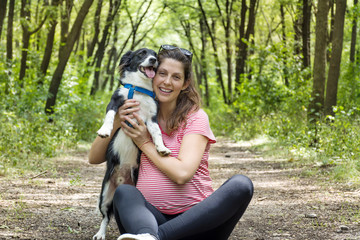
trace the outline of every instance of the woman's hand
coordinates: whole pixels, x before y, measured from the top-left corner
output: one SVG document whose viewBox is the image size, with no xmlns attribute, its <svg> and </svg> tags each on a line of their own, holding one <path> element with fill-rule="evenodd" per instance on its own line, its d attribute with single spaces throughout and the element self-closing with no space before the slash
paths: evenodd
<svg viewBox="0 0 360 240">
<path fill-rule="evenodd" d="M 142 146 L 147 143 L 150 142 L 150 135 L 144 122 L 136 112 L 132 112 L 133 119 L 129 116 L 124 116 L 124 121 L 121 122 L 121 126 L 123 130 L 127 136 L 131 137 L 135 144 L 141 149 Z M 125 122 L 125 121 L 129 122 L 133 127 L 128 126 Z"/>
<path fill-rule="evenodd" d="M 139 103 L 137 100 L 133 99 L 129 99 L 125 101 L 125 102 L 120 108 L 119 106 L 118 113 L 117 112 L 118 119 L 116 119 L 120 122 L 125 122 L 125 117 L 127 116 L 131 118 L 132 119 L 134 118 L 133 113 L 138 112 L 140 109 Z"/>
</svg>

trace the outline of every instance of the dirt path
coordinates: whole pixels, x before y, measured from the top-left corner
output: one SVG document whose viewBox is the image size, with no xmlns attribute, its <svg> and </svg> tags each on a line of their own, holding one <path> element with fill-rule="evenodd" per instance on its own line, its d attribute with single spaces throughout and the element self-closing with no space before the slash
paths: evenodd
<svg viewBox="0 0 360 240">
<path fill-rule="evenodd" d="M 345 239 L 350 240 L 360 239 L 360 192 L 344 188 L 337 185 L 330 187 L 328 182 L 301 177 L 301 169 L 295 168 L 285 160 L 277 160 L 265 158 L 259 153 L 251 151 L 247 145 L 236 144 L 229 141 L 220 140 L 212 150 L 210 165 L 215 188 L 221 185 L 226 179 L 235 174 L 240 173 L 248 176 L 254 181 L 255 191 L 253 199 L 247 211 L 237 226 L 230 239 L 255 239 L 259 240 L 276 239 Z M 104 171 L 104 165 L 98 166 L 90 166 L 86 159 L 86 149 L 69 153 L 64 157 L 55 159 L 56 166 L 46 171 L 31 175 L 26 174 L 15 179 L 0 177 L 0 239 L 91 239 L 98 229 L 101 218 L 96 209 L 97 200 Z M 116 239 L 118 232 L 113 220 L 108 230 L 107 239 Z"/>
</svg>

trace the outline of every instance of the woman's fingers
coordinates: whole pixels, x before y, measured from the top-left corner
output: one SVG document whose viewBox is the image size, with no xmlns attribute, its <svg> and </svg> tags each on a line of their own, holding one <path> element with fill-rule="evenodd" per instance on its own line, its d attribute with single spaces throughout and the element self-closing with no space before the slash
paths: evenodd
<svg viewBox="0 0 360 240">
<path fill-rule="evenodd" d="M 134 113 L 140 110 L 140 108 L 128 108 L 130 109 L 120 110 L 119 112 L 120 118 L 123 120 L 125 116 L 129 116 L 130 118 L 134 118 L 133 113 Z"/>
<path fill-rule="evenodd" d="M 138 126 L 137 122 L 132 119 L 134 117 L 126 116 L 125 115 L 125 120 L 133 126 L 132 128 L 134 129 L 135 127 L 135 129 L 139 127 Z"/>
<path fill-rule="evenodd" d="M 133 99 L 129 99 L 127 100 L 126 100 L 124 104 L 121 106 L 125 109 L 130 107 L 134 107 L 139 106 L 139 102 L 137 100 Z"/>
<path fill-rule="evenodd" d="M 132 114 L 140 110 L 139 103 L 139 102 L 134 99 L 128 99 L 130 100 L 126 100 L 124 104 L 120 107 L 119 106 L 118 112 L 119 118 L 120 116 L 120 121 L 125 121 L 125 116 L 129 116 L 132 118 L 133 118 Z"/>
<path fill-rule="evenodd" d="M 127 136 L 131 137 L 135 144 L 139 146 L 150 139 L 150 136 L 144 122 L 139 115 L 140 114 L 134 113 L 133 116 L 135 118 L 130 118 L 130 116 L 126 116 L 124 117 L 125 121 L 120 123 L 123 129 L 123 130 Z M 131 124 L 131 128 L 127 123 Z"/>
<path fill-rule="evenodd" d="M 126 114 L 131 115 L 129 114 L 134 113 L 140 110 L 140 108 L 139 107 L 135 107 L 133 108 L 129 108 L 126 110 Z"/>
<path fill-rule="evenodd" d="M 141 126 L 145 126 L 145 124 L 141 117 L 140 118 L 139 114 L 135 113 L 133 113 L 133 115 L 139 124 Z"/>
<path fill-rule="evenodd" d="M 129 125 L 124 122 L 121 122 L 122 128 L 126 135 L 130 136 L 132 138 L 136 137 L 136 133 L 134 128 L 129 126 Z"/>
<path fill-rule="evenodd" d="M 120 106 L 118 110 L 121 111 L 126 110 L 130 108 L 134 108 L 139 106 L 139 102 L 133 99 L 128 99 L 130 100 L 126 100 L 124 104 L 121 106 Z"/>
</svg>

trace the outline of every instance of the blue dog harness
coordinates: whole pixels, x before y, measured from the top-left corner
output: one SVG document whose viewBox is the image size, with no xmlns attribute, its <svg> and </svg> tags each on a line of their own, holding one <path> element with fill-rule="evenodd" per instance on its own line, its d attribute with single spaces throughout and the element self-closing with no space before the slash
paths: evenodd
<svg viewBox="0 0 360 240">
<path fill-rule="evenodd" d="M 154 92 L 148 90 L 137 86 L 133 86 L 132 84 L 125 84 L 124 87 L 128 89 L 129 89 L 128 98 L 128 99 L 132 99 L 135 91 L 143 93 L 155 99 L 156 96 Z"/>
<path fill-rule="evenodd" d="M 133 96 L 135 91 L 143 93 L 155 99 L 156 96 L 155 93 L 144 88 L 136 86 L 134 86 L 131 84 L 124 84 L 124 87 L 128 89 L 129 89 L 128 95 L 128 99 L 133 99 Z M 126 123 L 129 127 L 133 127 L 127 120 Z"/>
</svg>

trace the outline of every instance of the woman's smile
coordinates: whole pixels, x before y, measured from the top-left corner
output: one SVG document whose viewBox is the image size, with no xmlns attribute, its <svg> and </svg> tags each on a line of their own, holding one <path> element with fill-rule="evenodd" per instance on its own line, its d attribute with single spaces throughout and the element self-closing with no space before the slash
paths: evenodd
<svg viewBox="0 0 360 240">
<path fill-rule="evenodd" d="M 159 87 L 159 90 L 163 93 L 167 94 L 172 92 L 173 90 L 161 87 Z"/>
</svg>

